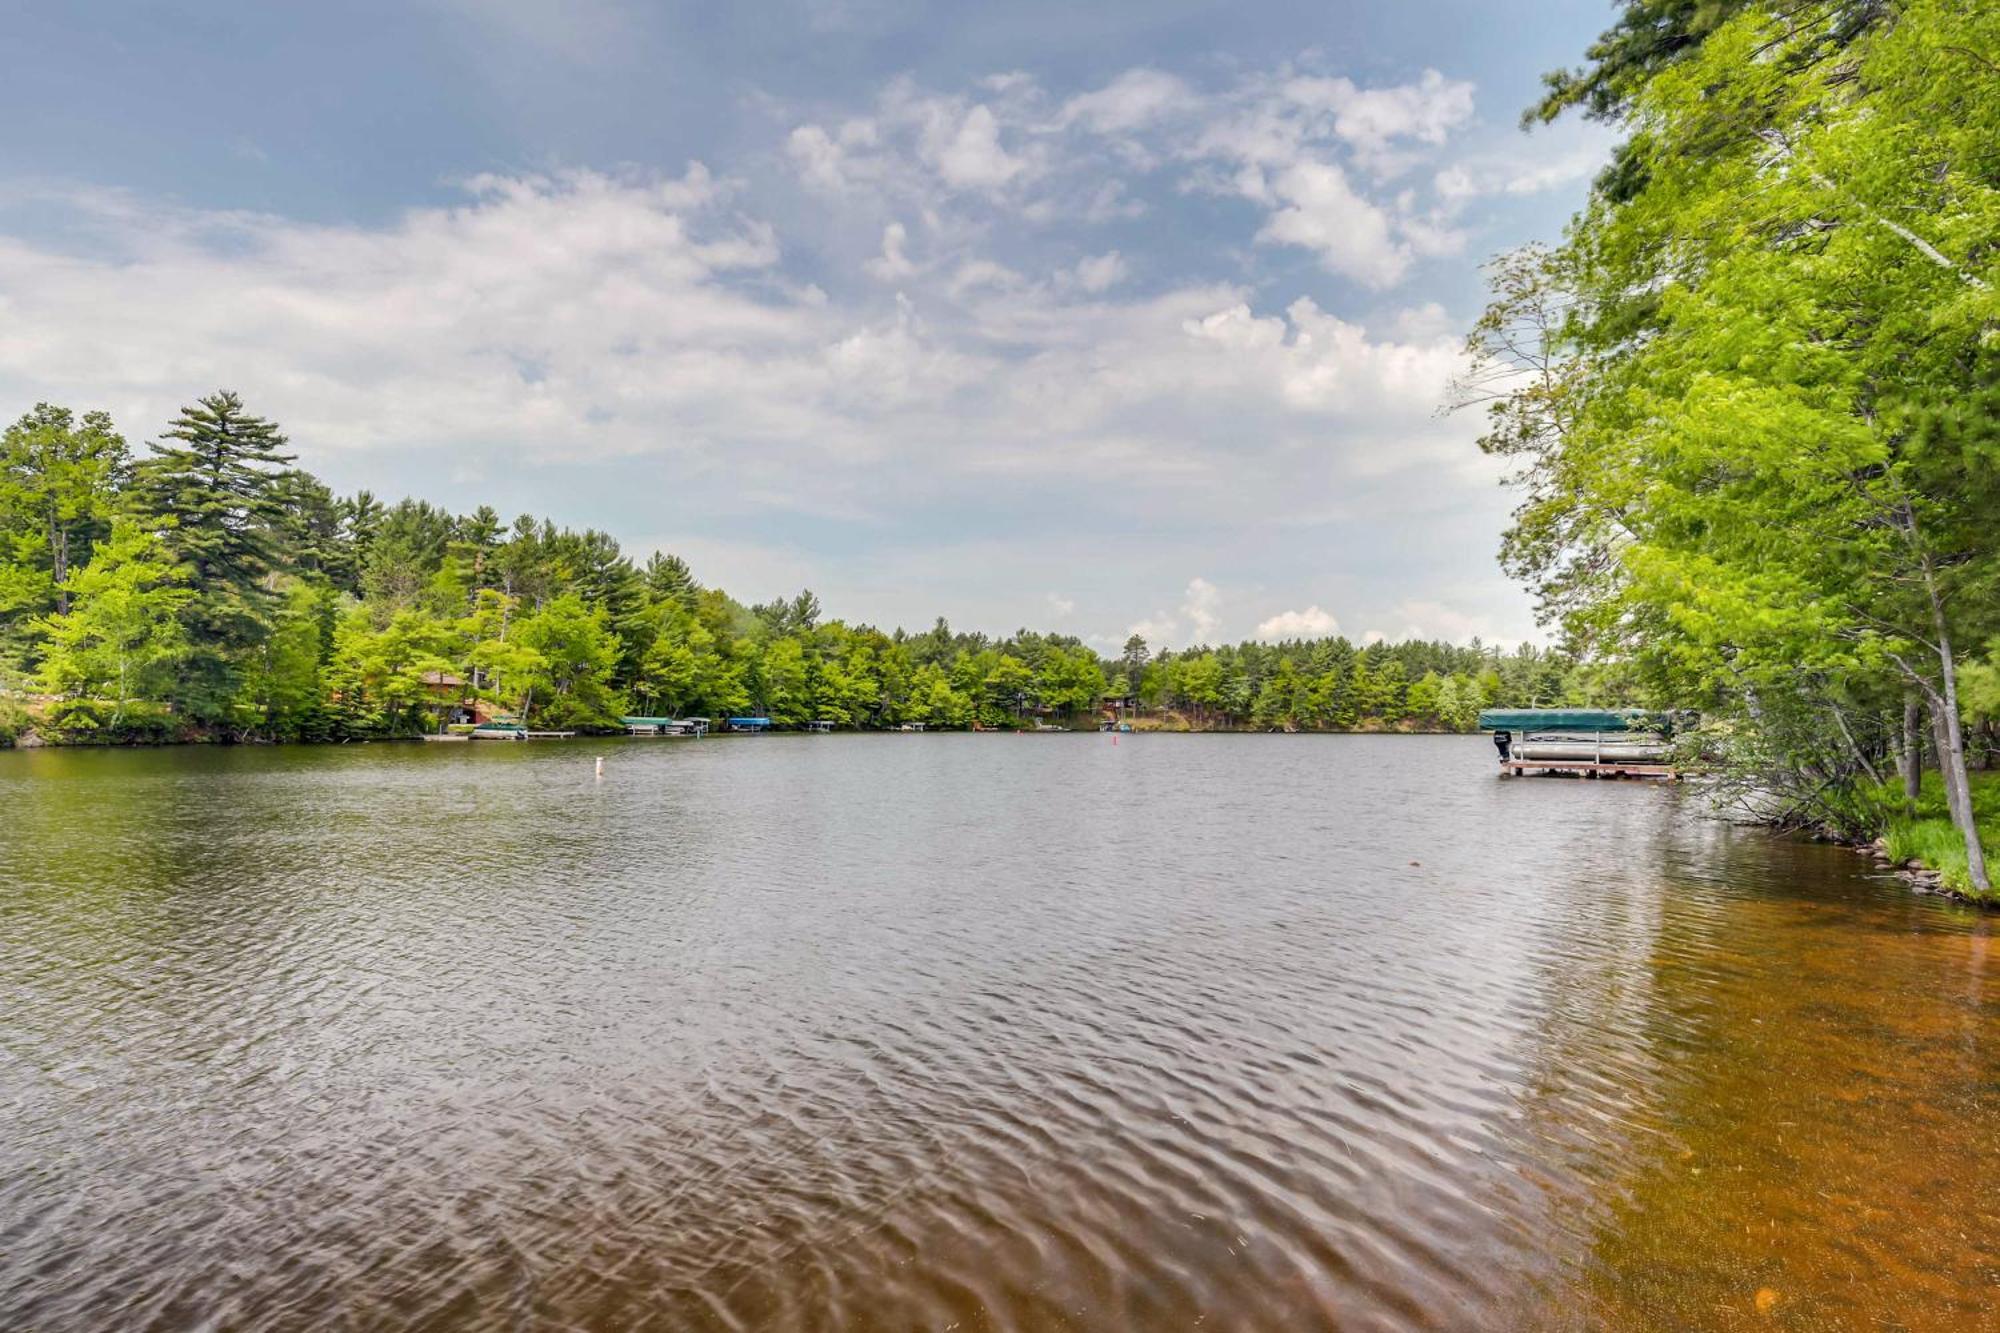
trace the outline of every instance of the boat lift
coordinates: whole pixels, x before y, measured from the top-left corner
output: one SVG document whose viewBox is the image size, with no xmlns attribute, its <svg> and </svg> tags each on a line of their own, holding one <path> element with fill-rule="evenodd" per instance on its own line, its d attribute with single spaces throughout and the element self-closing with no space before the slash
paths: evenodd
<svg viewBox="0 0 2000 1333">
<path fill-rule="evenodd" d="M 1492 733 L 1503 776 L 1570 775 L 1588 778 L 1680 778 L 1679 770 L 1669 762 L 1669 746 L 1680 715 L 1651 709 L 1489 709 L 1479 713 L 1479 729 Z"/>
</svg>

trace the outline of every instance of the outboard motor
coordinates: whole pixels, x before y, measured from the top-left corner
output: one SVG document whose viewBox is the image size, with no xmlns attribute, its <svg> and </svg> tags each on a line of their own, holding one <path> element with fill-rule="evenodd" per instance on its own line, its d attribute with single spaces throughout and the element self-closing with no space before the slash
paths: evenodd
<svg viewBox="0 0 2000 1333">
<path fill-rule="evenodd" d="M 1493 733 L 1493 739 L 1500 762 L 1505 763 L 1510 757 L 1512 739 L 1511 732 L 1506 730 L 1500 730 Z"/>
</svg>

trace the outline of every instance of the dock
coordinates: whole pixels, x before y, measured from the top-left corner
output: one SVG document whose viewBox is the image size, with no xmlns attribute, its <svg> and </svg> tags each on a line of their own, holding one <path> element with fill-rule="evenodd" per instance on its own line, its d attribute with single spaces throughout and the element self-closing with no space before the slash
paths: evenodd
<svg viewBox="0 0 2000 1333">
<path fill-rule="evenodd" d="M 692 738 L 706 735 L 709 728 L 709 718 L 680 718 L 645 716 L 622 716 L 620 722 L 630 735 L 636 737 L 673 737 Z"/>
<path fill-rule="evenodd" d="M 1508 759 L 1500 762 L 1502 771 L 1517 777 L 1532 774 L 1551 775 L 1572 775 L 1585 778 L 1660 778 L 1676 781 L 1680 775 L 1678 769 L 1666 764 L 1647 764 L 1612 761 L 1552 759 Z"/>
<path fill-rule="evenodd" d="M 1634 709 L 1532 708 L 1484 710 L 1479 716 L 1479 726 L 1492 734 L 1502 776 L 1570 776 L 1592 779 L 1679 779 L 1680 773 L 1671 761 L 1674 732 L 1692 720 L 1692 714 Z"/>
</svg>

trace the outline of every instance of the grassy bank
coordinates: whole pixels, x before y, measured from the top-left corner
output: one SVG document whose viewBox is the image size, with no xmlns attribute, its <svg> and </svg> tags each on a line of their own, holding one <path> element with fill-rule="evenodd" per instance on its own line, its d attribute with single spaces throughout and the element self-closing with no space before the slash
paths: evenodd
<svg viewBox="0 0 2000 1333">
<path fill-rule="evenodd" d="M 1962 837 L 1950 820 L 1940 774 L 1925 773 L 1921 793 L 1913 811 L 1905 805 L 1899 785 L 1886 786 L 1881 794 L 1885 812 L 1883 846 L 1889 859 L 1900 866 L 1913 862 L 1937 873 L 1944 888 L 1965 898 L 2000 907 L 2000 891 L 1982 896 L 1973 890 L 1968 879 L 1966 850 Z M 1977 811 L 1989 868 L 2000 867 L 2000 772 L 1971 773 L 1974 806 Z"/>
</svg>

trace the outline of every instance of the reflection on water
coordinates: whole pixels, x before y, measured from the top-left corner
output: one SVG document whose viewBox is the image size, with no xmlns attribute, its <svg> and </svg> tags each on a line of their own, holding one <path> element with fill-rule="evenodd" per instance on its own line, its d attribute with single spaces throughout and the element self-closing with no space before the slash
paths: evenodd
<svg viewBox="0 0 2000 1333">
<path fill-rule="evenodd" d="M 1495 779 L 1478 738 L 929 736 L 0 755 L 0 1327 L 1194 1328 L 2000 1328 L 2000 1067 L 1989 920 L 1871 878 L 1857 857 L 1691 819 L 1681 792 L 1633 785 Z"/>
</svg>

